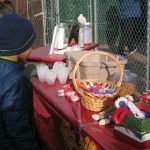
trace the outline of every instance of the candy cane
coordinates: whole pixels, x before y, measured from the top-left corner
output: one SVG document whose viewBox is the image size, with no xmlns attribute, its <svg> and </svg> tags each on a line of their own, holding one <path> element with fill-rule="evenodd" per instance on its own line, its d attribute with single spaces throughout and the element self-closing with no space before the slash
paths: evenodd
<svg viewBox="0 0 150 150">
<path fill-rule="evenodd" d="M 145 116 L 143 112 L 141 111 L 140 110 L 137 106 L 136 108 L 136 106 L 133 102 L 129 101 L 128 100 L 128 104 L 127 104 L 129 108 L 133 113 L 135 116 L 141 118 L 145 118 Z"/>
<path fill-rule="evenodd" d="M 124 102 L 125 106 L 127 106 L 128 100 L 128 99 L 124 97 L 122 97 L 118 98 L 115 102 L 116 109 L 117 107 L 118 109 L 121 105 L 120 106 L 121 102 Z"/>
</svg>

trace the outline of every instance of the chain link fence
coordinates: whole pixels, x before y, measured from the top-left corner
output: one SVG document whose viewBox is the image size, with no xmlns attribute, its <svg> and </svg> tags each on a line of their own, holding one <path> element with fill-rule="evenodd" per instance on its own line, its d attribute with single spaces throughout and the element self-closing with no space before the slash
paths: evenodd
<svg viewBox="0 0 150 150">
<path fill-rule="evenodd" d="M 46 29 L 45 31 L 47 36 L 46 41 L 47 45 L 48 44 L 50 43 L 52 39 L 52 35 L 54 27 L 57 23 L 65 22 L 66 23 L 70 26 L 77 22 L 77 19 L 78 15 L 82 13 L 85 14 L 86 17 L 88 21 L 91 21 L 90 14 L 90 0 L 78 0 L 78 2 L 75 0 L 69 1 L 71 0 L 50 0 L 46 0 L 46 9 L 42 11 L 45 11 L 46 21 Z"/>
<path fill-rule="evenodd" d="M 104 0 L 102 0 L 96 1 L 97 5 L 96 4 L 97 16 L 97 29 L 98 31 L 96 37 L 97 35 L 97 41 L 102 44 L 100 45 L 105 45 L 109 51 L 110 51 L 115 54 L 119 54 L 128 59 L 128 62 L 125 68 L 130 70 L 138 75 L 137 85 L 138 85 L 137 91 L 140 92 L 144 90 L 149 88 L 149 76 L 148 71 L 149 63 L 147 55 L 149 51 L 149 49 L 147 49 L 147 36 L 147 13 L 148 9 L 147 0 L 115 0 L 111 1 L 107 0 L 103 1 Z"/>
<path fill-rule="evenodd" d="M 149 31 L 148 27 L 149 19 L 149 15 L 150 9 L 148 4 L 150 3 L 148 0 L 26 0 L 27 14 L 34 24 L 38 35 L 37 40 L 34 47 L 37 47 L 51 43 L 54 26 L 58 23 L 63 22 L 68 23 L 66 24 L 71 25 L 77 21 L 77 17 L 82 14 L 92 23 L 93 31 L 94 42 L 100 43 L 100 49 L 102 49 L 118 55 L 120 55 L 128 59 L 128 62 L 125 69 L 129 69 L 134 73 L 138 75 L 137 86 L 138 84 L 137 91 L 139 93 L 144 90 L 149 88 L 150 83 L 149 82 L 150 79 L 149 74 L 150 67 L 149 56 Z"/>
<path fill-rule="evenodd" d="M 44 17 L 42 5 L 43 0 L 42 1 L 40 0 L 12 0 L 12 2 L 15 8 L 15 11 L 23 15 L 28 17 L 30 20 L 31 18 L 31 20 L 34 25 L 36 32 L 37 35 L 35 36 L 37 37 L 35 42 L 33 46 L 33 48 L 39 47 L 44 45 L 45 43 L 44 34 L 45 36 L 44 26 L 43 15 Z"/>
</svg>

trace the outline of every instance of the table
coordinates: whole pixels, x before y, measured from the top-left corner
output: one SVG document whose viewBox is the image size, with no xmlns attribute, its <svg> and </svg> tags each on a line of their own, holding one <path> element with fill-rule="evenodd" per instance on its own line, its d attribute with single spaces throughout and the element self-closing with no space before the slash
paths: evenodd
<svg viewBox="0 0 150 150">
<path fill-rule="evenodd" d="M 66 60 L 64 55 L 62 54 L 55 54 L 49 55 L 50 44 L 46 46 L 40 47 L 32 50 L 30 55 L 29 55 L 27 59 L 28 61 L 27 65 L 26 63 L 25 72 L 26 76 L 30 79 L 31 79 L 36 76 L 36 64 L 38 64 L 42 62 L 47 64 L 50 68 L 53 66 L 53 63 L 58 62 L 65 62 L 65 60 Z M 98 43 L 94 43 L 92 44 L 84 45 L 84 48 L 81 49 L 85 50 L 90 50 L 98 47 L 99 45 Z"/>
<path fill-rule="evenodd" d="M 67 100 L 63 97 L 59 97 L 55 94 L 57 90 L 62 88 L 62 84 L 61 86 L 57 81 L 55 85 L 56 86 L 52 86 L 45 84 L 47 83 L 41 83 L 38 79 L 34 79 L 32 82 L 34 87 L 34 98 L 35 110 L 38 111 L 40 110 L 39 105 L 36 105 L 38 99 L 41 103 L 44 111 L 45 110 L 51 112 L 52 115 L 56 115 L 59 118 L 67 120 L 70 123 L 78 129 L 76 130 L 80 129 L 83 134 L 87 135 L 95 141 L 101 148 L 100 150 L 139 150 L 138 148 L 123 141 L 116 137 L 113 131 L 114 131 L 113 126 L 111 125 L 103 127 L 99 126 L 97 121 L 94 121 L 91 117 L 92 113 L 94 112 L 88 111 L 79 103 L 81 102 L 76 102 L 74 103 Z M 54 122 L 56 121 L 55 119 Z"/>
<path fill-rule="evenodd" d="M 63 54 L 55 54 L 49 55 L 49 52 L 50 46 L 42 46 L 44 47 L 40 47 L 36 49 L 32 50 L 32 51 L 28 58 L 27 57 L 28 61 L 32 61 L 43 62 L 52 63 L 57 61 L 62 62 L 60 61 L 65 61 L 65 58 Z M 85 46 L 81 49 L 84 50 L 90 50 L 95 48 L 99 46 L 99 44 L 97 43 L 92 43 L 94 44 L 90 44 L 84 45 Z"/>
</svg>

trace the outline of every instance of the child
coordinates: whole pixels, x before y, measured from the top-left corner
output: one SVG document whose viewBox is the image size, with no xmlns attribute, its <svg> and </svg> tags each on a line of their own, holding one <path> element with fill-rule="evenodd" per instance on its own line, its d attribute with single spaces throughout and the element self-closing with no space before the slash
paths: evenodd
<svg viewBox="0 0 150 150">
<path fill-rule="evenodd" d="M 32 87 L 30 81 L 23 75 L 23 71 L 24 67 L 23 59 L 27 58 L 31 51 L 31 47 L 35 39 L 35 32 L 33 26 L 27 18 L 14 13 L 8 13 L 0 17 L 0 150 L 39 150 L 39 147 L 36 141 L 35 136 L 33 122 L 33 116 Z"/>
</svg>

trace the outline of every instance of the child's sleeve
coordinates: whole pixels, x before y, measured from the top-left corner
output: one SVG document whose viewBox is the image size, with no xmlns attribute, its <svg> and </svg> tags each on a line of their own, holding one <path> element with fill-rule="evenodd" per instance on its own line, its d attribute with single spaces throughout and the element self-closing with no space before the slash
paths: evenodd
<svg viewBox="0 0 150 150">
<path fill-rule="evenodd" d="M 15 148 L 15 150 L 39 150 L 34 136 L 32 120 L 33 114 L 31 108 L 32 110 L 32 101 L 29 97 L 28 93 L 26 89 L 26 83 L 24 83 L 24 80 L 20 79 L 13 84 L 5 96 L 5 97 L 2 103 L 3 118 L 7 135 L 12 141 L 13 144 Z"/>
</svg>

